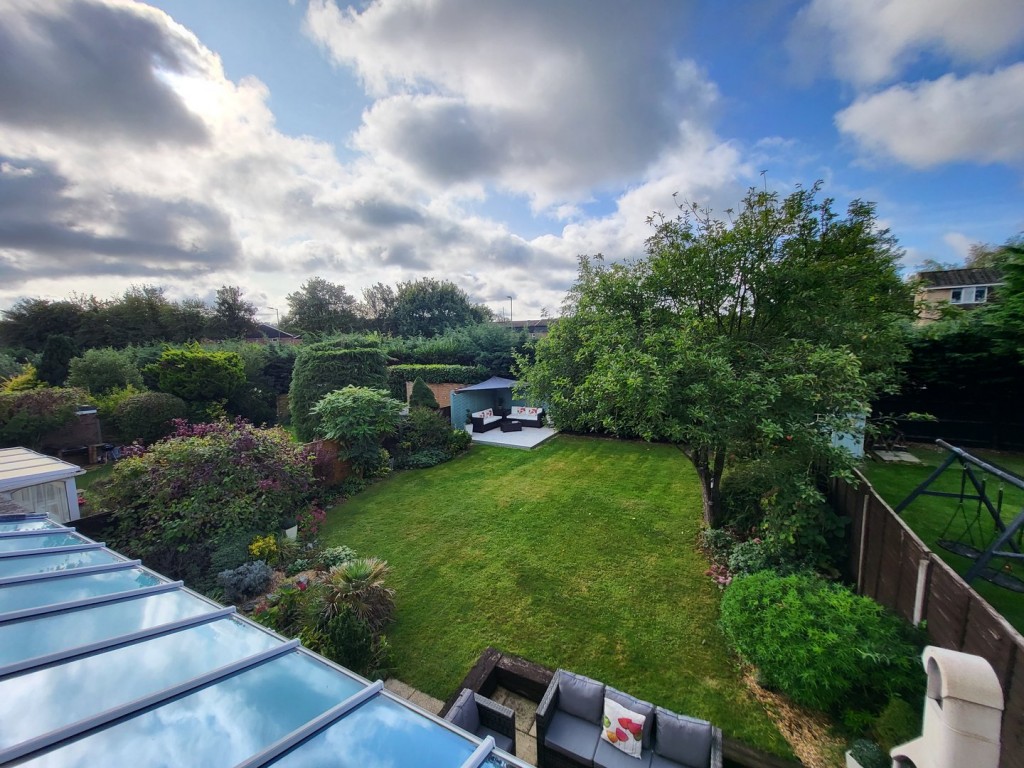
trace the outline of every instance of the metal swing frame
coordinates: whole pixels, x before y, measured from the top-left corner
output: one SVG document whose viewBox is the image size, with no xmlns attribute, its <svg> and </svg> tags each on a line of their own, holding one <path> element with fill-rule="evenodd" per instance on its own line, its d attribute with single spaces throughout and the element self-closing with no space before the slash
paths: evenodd
<svg viewBox="0 0 1024 768">
<path fill-rule="evenodd" d="M 1019 489 L 1024 490 L 1024 479 L 986 462 L 957 447 L 939 439 L 935 443 L 950 453 L 935 471 L 893 509 L 898 515 L 917 498 L 924 495 L 959 499 L 961 503 L 966 500 L 978 501 L 989 511 L 998 533 L 976 560 L 963 578 L 969 584 L 985 570 L 992 559 L 998 557 L 1024 561 L 1019 545 L 1014 540 L 1014 536 L 1024 528 L 1024 506 L 1008 525 L 1003 522 L 1000 509 L 993 505 L 987 494 L 984 482 L 978 479 L 972 467 L 979 469 Z M 928 489 L 953 463 L 959 461 L 964 474 L 976 491 L 976 496 Z"/>
</svg>

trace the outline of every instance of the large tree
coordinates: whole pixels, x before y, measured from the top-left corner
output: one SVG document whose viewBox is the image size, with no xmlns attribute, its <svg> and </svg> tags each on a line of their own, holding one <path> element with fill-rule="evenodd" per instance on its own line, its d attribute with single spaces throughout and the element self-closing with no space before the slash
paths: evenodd
<svg viewBox="0 0 1024 768">
<path fill-rule="evenodd" d="M 356 313 L 356 300 L 345 289 L 343 285 L 332 283 L 320 277 L 311 277 L 296 291 L 287 296 L 289 312 L 286 322 L 287 328 L 303 333 L 316 333 L 325 334 L 338 331 L 351 332 L 359 322 Z"/>
<path fill-rule="evenodd" d="M 565 428 L 676 442 L 694 464 L 701 483 L 707 524 L 721 523 L 720 484 L 725 468 L 732 462 L 776 453 L 808 468 L 819 459 L 831 457 L 838 472 L 843 466 L 841 453 L 832 448 L 831 433 L 852 430 L 851 415 L 865 413 L 870 396 L 891 381 L 902 353 L 904 324 L 913 310 L 909 291 L 896 272 L 900 253 L 893 238 L 876 224 L 873 206 L 856 200 L 841 219 L 828 199 L 819 200 L 818 185 L 786 196 L 750 190 L 731 226 L 696 207 L 682 207 L 677 217 L 651 217 L 655 232 L 647 242 L 647 257 L 632 264 L 605 264 L 602 259 L 581 258 L 579 276 L 557 325 L 538 343 L 535 363 L 521 371 L 533 396 L 548 403 L 556 423 Z"/>
<path fill-rule="evenodd" d="M 208 329 L 209 335 L 214 338 L 227 339 L 241 338 L 255 333 L 257 307 L 243 298 L 242 289 L 236 286 L 222 286 L 216 293 L 213 313 L 209 320 Z"/>
<path fill-rule="evenodd" d="M 441 281 L 431 278 L 423 278 L 398 284 L 391 315 L 393 330 L 397 335 L 409 337 L 416 336 L 431 337 L 443 334 L 447 330 L 478 323 L 491 318 L 487 308 L 472 304 L 466 292 L 450 281 Z"/>
</svg>

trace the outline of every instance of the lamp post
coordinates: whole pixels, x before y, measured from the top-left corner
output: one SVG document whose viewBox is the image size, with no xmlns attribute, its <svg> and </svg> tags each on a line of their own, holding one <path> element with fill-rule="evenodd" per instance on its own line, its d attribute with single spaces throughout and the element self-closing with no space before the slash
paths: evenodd
<svg viewBox="0 0 1024 768">
<path fill-rule="evenodd" d="M 513 298 L 510 294 L 507 298 L 509 299 L 510 305 L 509 321 L 509 325 L 510 331 L 513 327 L 512 322 L 513 318 L 512 314 L 513 306 Z"/>
<path fill-rule="evenodd" d="M 277 333 L 277 338 L 280 342 L 280 327 L 279 312 L 277 308 L 267 306 L 266 309 L 275 311 L 275 315 L 276 319 L 275 329 Z"/>
</svg>

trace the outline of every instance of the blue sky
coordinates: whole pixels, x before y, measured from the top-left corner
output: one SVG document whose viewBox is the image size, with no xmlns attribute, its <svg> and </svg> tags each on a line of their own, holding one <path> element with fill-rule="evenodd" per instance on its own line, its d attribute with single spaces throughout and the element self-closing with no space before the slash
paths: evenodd
<svg viewBox="0 0 1024 768">
<path fill-rule="evenodd" d="M 658 0 L 561 0 L 367 0 L 352 6 L 332 0 L 164 0 L 148 4 L 116 0 L 12 0 L 0 20 L 0 297 L 0 308 L 24 296 L 115 295 L 134 282 L 163 285 L 171 297 L 210 296 L 221 284 L 237 284 L 267 313 L 313 274 L 345 285 L 356 297 L 368 285 L 432 276 L 451 280 L 499 313 L 512 294 L 517 318 L 557 311 L 581 252 L 628 259 L 642 253 L 647 213 L 672 207 L 672 193 L 722 212 L 735 205 L 747 187 L 764 183 L 782 194 L 819 179 L 841 206 L 856 197 L 876 202 L 879 217 L 905 248 L 907 270 L 925 258 L 957 263 L 972 243 L 1000 243 L 1024 231 L 1024 7 L 1018 0 L 766 0 L 721 4 Z"/>
</svg>

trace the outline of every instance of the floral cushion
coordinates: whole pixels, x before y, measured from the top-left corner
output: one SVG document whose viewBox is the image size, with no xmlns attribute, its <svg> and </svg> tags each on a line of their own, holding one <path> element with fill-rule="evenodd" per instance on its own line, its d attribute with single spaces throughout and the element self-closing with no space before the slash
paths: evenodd
<svg viewBox="0 0 1024 768">
<path fill-rule="evenodd" d="M 607 697 L 604 700 L 604 712 L 601 739 L 605 740 L 626 754 L 639 759 L 641 755 L 643 730 L 646 719 L 644 715 L 631 711 L 617 702 Z"/>
</svg>

